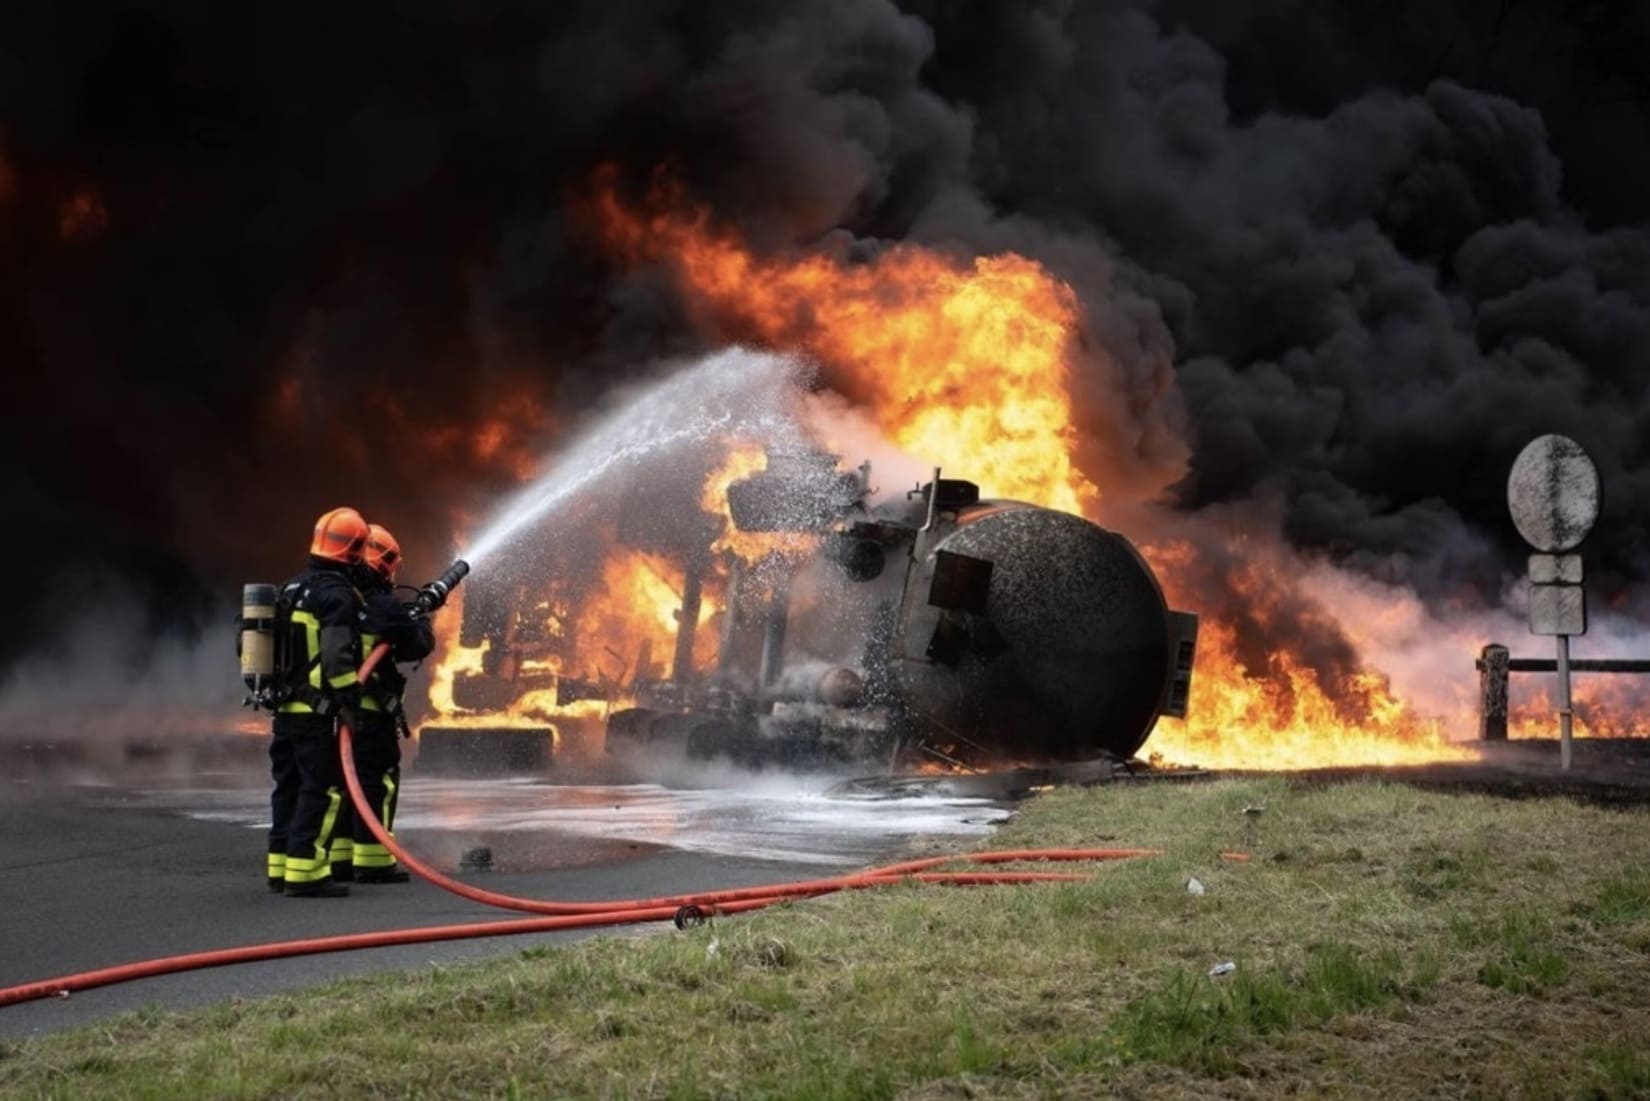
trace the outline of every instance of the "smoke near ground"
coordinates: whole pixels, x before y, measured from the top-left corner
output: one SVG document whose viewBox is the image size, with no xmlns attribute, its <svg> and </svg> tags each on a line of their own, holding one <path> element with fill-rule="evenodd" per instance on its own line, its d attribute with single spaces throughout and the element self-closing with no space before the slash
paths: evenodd
<svg viewBox="0 0 1650 1101">
<path fill-rule="evenodd" d="M 226 617 L 240 581 L 295 573 L 315 514 L 346 501 L 396 528 L 417 574 L 445 566 L 456 517 L 477 520 L 612 389 L 715 342 L 661 270 L 617 266 L 589 229 L 589 181 L 603 170 L 640 195 L 663 174 L 763 251 L 825 248 L 853 257 L 908 239 L 967 255 L 1019 250 L 1068 280 L 1084 302 L 1086 348 L 1072 385 L 1089 453 L 1078 457 L 1119 508 L 1157 500 L 1174 519 L 1267 516 L 1290 549 L 1421 595 L 1431 608 L 1497 606 L 1523 552 L 1505 517 L 1504 476 L 1519 447 L 1542 431 L 1574 435 L 1600 464 L 1607 509 L 1585 552 L 1596 595 L 1642 620 L 1650 534 L 1650 199 L 1639 185 L 1650 158 L 1644 74 L 1650 18 L 1632 3 L 1222 4 L 1190 0 L 817 0 L 813 3 L 578 1 L 561 4 L 249 9 L 170 5 L 44 6 L 8 13 L 0 46 L 0 348 L 11 397 L 0 482 L 12 519 L 0 566 L 15 583 L 0 658 L 8 667 L 74 637 L 87 577 L 112 576 L 128 600 L 133 637 L 189 637 Z M 1353 645 L 1329 618 L 1313 645 L 1332 664 Z"/>
<path fill-rule="evenodd" d="M 55 637 L 52 648 L 18 658 L 0 676 L 0 751 L 23 744 L 93 741 L 146 743 L 169 738 L 222 735 L 236 719 L 235 708 L 241 696 L 233 627 L 227 619 L 195 637 L 153 630 L 144 611 L 129 601 L 120 584 L 93 581 L 88 587 L 100 597 L 99 604 Z"/>
</svg>

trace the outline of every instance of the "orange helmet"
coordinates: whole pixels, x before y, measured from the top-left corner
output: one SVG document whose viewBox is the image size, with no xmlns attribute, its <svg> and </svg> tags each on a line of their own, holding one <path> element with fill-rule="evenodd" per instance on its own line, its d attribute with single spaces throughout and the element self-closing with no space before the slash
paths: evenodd
<svg viewBox="0 0 1650 1101">
<path fill-rule="evenodd" d="M 377 524 L 370 524 L 362 562 L 385 581 L 393 581 L 401 563 L 401 552 L 398 542 L 387 529 Z"/>
<path fill-rule="evenodd" d="M 321 516 L 315 525 L 310 552 L 312 556 L 347 565 L 352 565 L 361 561 L 369 530 L 364 518 L 353 508 L 344 507 L 331 510 Z"/>
</svg>

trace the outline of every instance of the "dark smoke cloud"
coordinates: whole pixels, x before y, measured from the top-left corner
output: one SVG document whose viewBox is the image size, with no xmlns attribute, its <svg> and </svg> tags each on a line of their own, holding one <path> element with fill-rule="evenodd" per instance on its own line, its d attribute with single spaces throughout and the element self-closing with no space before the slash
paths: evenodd
<svg viewBox="0 0 1650 1101">
<path fill-rule="evenodd" d="M 1645 15 L 1630 4 L 1357 4 L 946 0 L 583 2 L 548 5 L 38 5 L 7 13 L 0 46 L 0 343 L 10 404 L 0 480 L 12 521 L 0 568 L 26 582 L 0 661 L 14 657 L 63 620 L 80 576 L 110 568 L 129 580 L 155 625 L 198 623 L 240 581 L 296 569 L 313 515 L 347 500 L 403 532 L 417 572 L 443 566 L 455 510 L 479 511 L 513 476 L 463 430 L 497 416 L 529 455 L 618 381 L 710 342 L 660 271 L 619 271 L 593 241 L 580 201 L 603 165 L 639 195 L 661 170 L 763 249 L 845 245 L 849 254 L 912 238 L 964 252 L 1016 248 L 1042 259 L 1077 288 L 1089 318 L 1077 391 L 1086 466 L 1126 500 L 1164 494 L 1183 513 L 1277 504 L 1289 539 L 1434 595 L 1493 594 L 1519 554 L 1501 494 L 1516 449 L 1543 430 L 1575 434 L 1602 465 L 1610 505 L 1589 560 L 1616 587 L 1644 578 L 1649 517 L 1650 241 L 1646 231 Z"/>
<path fill-rule="evenodd" d="M 1162 312 L 1174 340 L 1194 451 L 1172 498 L 1182 510 L 1281 497 L 1288 536 L 1434 594 L 1469 585 L 1493 597 L 1518 550 L 1504 511 L 1505 472 L 1520 446 L 1544 430 L 1576 435 L 1601 464 L 1611 503 L 1589 555 L 1618 584 L 1643 574 L 1649 480 L 1642 450 L 1650 311 L 1644 227 L 1589 228 L 1577 203 L 1643 220 L 1644 202 L 1624 208 L 1598 162 L 1568 189 L 1555 145 L 1593 140 L 1561 129 L 1559 137 L 1541 110 L 1447 79 L 1467 75 L 1457 64 L 1388 81 L 1344 60 L 1358 51 L 1367 19 L 1316 15 L 1284 28 L 1299 5 L 1261 5 L 1277 19 L 1233 17 L 1230 5 L 1018 5 L 926 5 L 930 18 L 973 16 L 970 34 L 940 37 L 930 72 L 935 87 L 973 106 L 979 132 L 974 173 L 990 207 L 1106 235 Z M 1646 35 L 1642 18 L 1593 21 L 1589 34 Z M 1637 149 L 1647 117 L 1642 109 L 1622 116 L 1623 148 Z M 1584 65 L 1592 53 L 1574 40 L 1544 68 Z M 1389 30 L 1390 50 L 1414 58 L 1402 31 Z M 1259 74 L 1277 56 L 1289 78 Z M 1466 13 L 1440 17 L 1444 29 L 1471 21 Z M 1421 36 L 1429 24 L 1417 15 L 1402 25 Z M 1230 60 L 1210 43 L 1233 39 Z"/>
</svg>

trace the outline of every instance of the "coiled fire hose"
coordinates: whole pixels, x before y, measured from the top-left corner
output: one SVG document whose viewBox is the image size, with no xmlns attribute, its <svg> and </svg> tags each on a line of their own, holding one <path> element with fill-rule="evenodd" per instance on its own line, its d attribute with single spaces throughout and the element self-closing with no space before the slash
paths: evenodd
<svg viewBox="0 0 1650 1101">
<path fill-rule="evenodd" d="M 407 852 L 381 824 L 365 799 L 353 761 L 353 731 L 340 723 L 339 744 L 342 769 L 354 808 L 376 838 L 410 871 L 441 889 L 490 906 L 545 915 L 533 918 L 409 928 L 266 943 L 152 959 L 0 988 L 0 1007 L 143 978 L 231 964 L 378 947 L 672 920 L 683 926 L 708 916 L 747 912 L 791 899 L 906 882 L 967 886 L 1081 880 L 1087 875 L 1044 872 L 931 872 L 932 867 L 959 861 L 985 865 L 1015 862 L 1107 861 L 1161 855 L 1159 850 L 1133 848 L 1005 850 L 934 857 L 893 864 L 846 876 L 650 899 L 568 902 L 520 898 L 478 888 L 449 878 Z M 389 650 L 388 643 L 380 643 L 369 655 L 357 675 L 364 683 Z M 1243 853 L 1220 854 L 1227 859 L 1246 859 Z"/>
</svg>

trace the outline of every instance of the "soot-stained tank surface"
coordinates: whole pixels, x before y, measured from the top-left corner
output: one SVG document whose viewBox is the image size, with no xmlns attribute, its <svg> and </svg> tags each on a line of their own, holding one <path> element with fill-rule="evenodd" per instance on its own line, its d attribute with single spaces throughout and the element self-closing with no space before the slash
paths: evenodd
<svg viewBox="0 0 1650 1101">
<path fill-rule="evenodd" d="M 1162 707 L 1173 666 L 1170 614 L 1153 572 L 1127 540 L 1078 516 L 1011 502 L 985 502 L 958 512 L 956 529 L 936 543 L 910 581 L 919 596 L 934 591 L 925 582 L 947 554 L 990 564 L 982 609 L 935 608 L 928 599 L 907 599 L 900 650 L 907 656 L 893 668 L 910 712 L 936 735 L 948 731 L 1010 759 L 1075 759 L 1107 752 L 1128 757 L 1146 740 Z M 941 598 L 954 605 L 967 604 L 967 592 Z"/>
</svg>

